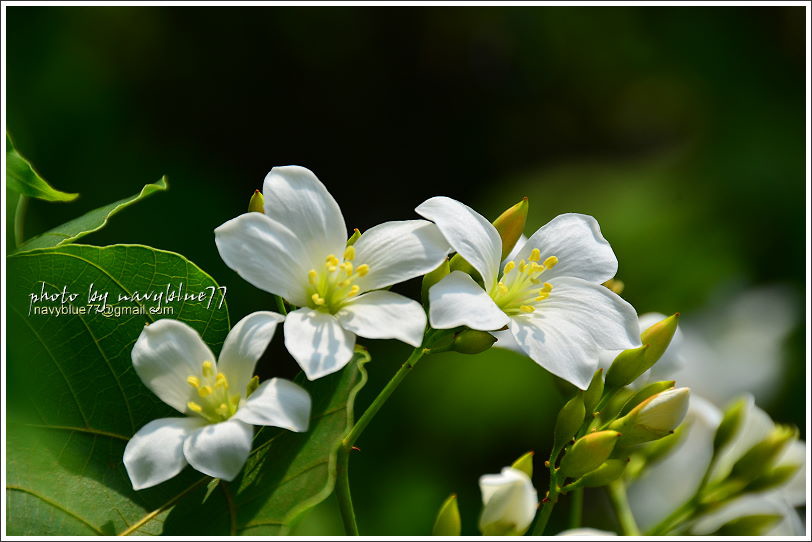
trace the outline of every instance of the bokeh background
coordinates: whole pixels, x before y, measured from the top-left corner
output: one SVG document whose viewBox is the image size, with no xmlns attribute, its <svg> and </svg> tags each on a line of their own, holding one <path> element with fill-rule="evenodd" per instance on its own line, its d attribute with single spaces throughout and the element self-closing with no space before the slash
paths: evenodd
<svg viewBox="0 0 812 542">
<path fill-rule="evenodd" d="M 804 15 L 803 7 L 377 7 L 203 7 L 113 8 L 9 7 L 7 13 L 7 120 L 17 147 L 57 189 L 82 193 L 71 205 L 32 201 L 26 228 L 31 236 L 96 207 L 132 194 L 166 173 L 171 189 L 125 211 L 86 241 L 93 244 L 140 243 L 183 253 L 226 286 L 232 319 L 272 306 L 270 296 L 245 283 L 219 260 L 211 230 L 245 210 L 249 197 L 273 165 L 300 164 L 313 169 L 340 203 L 349 227 L 368 228 L 384 220 L 414 218 L 413 207 L 439 193 L 460 199 L 492 218 L 524 196 L 530 197 L 530 232 L 563 211 L 595 215 L 619 257 L 625 297 L 640 311 L 677 312 L 712 344 L 717 323 L 727 317 L 729 304 L 753 287 L 777 287 L 743 310 L 757 335 L 759 318 L 769 327 L 775 300 L 788 324 L 774 341 L 773 356 L 755 360 L 776 373 L 761 403 L 775 419 L 805 428 L 805 357 L 803 341 L 805 176 Z M 478 475 L 495 472 L 529 449 L 548 452 L 552 418 L 563 400 L 546 372 L 517 354 L 493 350 L 478 356 L 441 354 L 423 361 L 367 429 L 352 460 L 352 486 L 362 534 L 428 534 L 438 506 L 450 492 L 458 493 L 466 533 L 474 534 L 479 504 Z M 358 399 L 360 411 L 409 353 L 405 345 L 365 340 L 373 355 L 369 383 Z M 332 498 L 301 518 L 296 533 L 341 534 L 340 520 Z M 261 362 L 265 374 L 293 375 L 297 368 L 285 352 L 278 336 Z M 586 524 L 614 528 L 602 493 L 587 493 Z M 418 281 L 396 288 L 419 296 Z"/>
</svg>

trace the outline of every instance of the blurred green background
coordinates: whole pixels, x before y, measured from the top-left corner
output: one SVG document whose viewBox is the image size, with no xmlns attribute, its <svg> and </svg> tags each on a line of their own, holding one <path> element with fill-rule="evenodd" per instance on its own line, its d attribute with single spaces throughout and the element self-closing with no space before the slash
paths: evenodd
<svg viewBox="0 0 812 542">
<path fill-rule="evenodd" d="M 115 217 L 106 229 L 87 238 L 88 244 L 141 243 L 183 253 L 227 287 L 232 320 L 272 306 L 270 296 L 251 287 L 221 262 L 211 230 L 241 212 L 271 166 L 297 164 L 312 168 L 339 201 L 349 226 L 365 229 L 385 220 L 414 218 L 413 207 L 439 193 L 460 199 L 492 218 L 526 194 L 531 201 L 530 233 L 562 211 L 594 214 L 619 257 L 625 297 L 640 311 L 682 312 L 687 320 L 721 292 L 767 283 L 790 287 L 799 316 L 804 314 L 805 192 L 804 9 L 800 7 L 349 8 L 205 7 L 115 8 L 9 7 L 7 11 L 7 120 L 17 147 L 56 188 L 82 194 L 74 204 L 30 203 L 26 234 L 36 234 L 92 208 L 129 195 L 167 173 L 171 188 Z M 529 449 L 548 452 L 552 418 L 563 400 L 546 373 L 532 362 L 512 353 L 492 351 L 479 356 L 439 355 L 421 363 L 364 434 L 352 463 L 352 485 L 362 534 L 428 534 L 438 506 L 449 493 L 458 492 L 466 533 L 474 534 L 479 504 L 478 475 L 495 472 Z M 763 406 L 778 420 L 805 427 L 803 320 L 799 319 L 785 351 L 789 361 L 779 401 Z M 404 345 L 364 340 L 373 354 L 369 383 L 360 396 L 358 410 L 367 404 L 409 352 Z M 332 498 L 301 519 L 298 534 L 340 534 L 340 521 Z M 265 374 L 293 375 L 297 368 L 283 349 L 280 333 L 261 362 Z M 602 494 L 587 493 L 586 524 L 613 529 Z M 419 295 L 419 282 L 396 287 L 405 294 Z"/>
</svg>

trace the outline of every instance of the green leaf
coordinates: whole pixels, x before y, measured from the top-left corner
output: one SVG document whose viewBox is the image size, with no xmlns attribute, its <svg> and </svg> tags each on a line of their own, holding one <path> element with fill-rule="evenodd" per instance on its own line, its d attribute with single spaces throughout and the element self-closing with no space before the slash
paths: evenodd
<svg viewBox="0 0 812 542">
<path fill-rule="evenodd" d="M 103 228 L 111 217 L 127 207 L 147 197 L 156 192 L 167 190 L 168 186 L 165 175 L 158 182 L 145 185 L 139 193 L 91 211 L 77 218 L 30 239 L 19 246 L 15 252 L 19 252 L 42 248 L 56 247 L 75 242 L 83 236 Z"/>
<path fill-rule="evenodd" d="M 78 197 L 78 193 L 68 193 L 57 190 L 50 186 L 33 167 L 28 160 L 21 156 L 15 148 L 9 134 L 7 132 L 6 139 L 7 164 L 6 169 L 7 186 L 23 195 L 49 201 L 65 202 L 74 200 Z"/>
<path fill-rule="evenodd" d="M 218 352 L 230 327 L 226 305 L 221 303 L 215 280 L 181 255 L 138 245 L 91 246 L 66 245 L 21 253 L 7 258 L 8 332 L 7 389 L 7 531 L 9 535 L 68 535 L 117 534 L 129 529 L 138 534 L 158 534 L 170 507 L 211 480 L 190 469 L 158 487 L 134 492 L 121 460 L 126 443 L 134 432 L 152 419 L 178 415 L 149 391 L 132 370 L 131 348 L 146 323 L 165 317 L 177 318 L 195 328 L 214 351 Z M 108 303 L 122 308 L 130 304 L 116 301 L 118 294 L 150 291 L 161 292 L 182 282 L 185 292 L 214 291 L 215 298 L 208 309 L 205 301 L 166 302 L 175 314 L 127 314 L 109 317 L 94 311 L 84 315 L 29 315 L 31 293 L 39 294 L 41 289 L 79 293 L 72 305 L 84 307 L 91 282 L 95 290 L 109 292 Z M 59 307 L 59 301 L 47 304 Z"/>
<path fill-rule="evenodd" d="M 309 391 L 313 402 L 313 408 L 310 428 L 305 434 L 264 427 L 257 435 L 254 449 L 241 476 L 231 483 L 219 483 L 223 490 L 215 493 L 202 505 L 206 487 L 201 486 L 171 511 L 164 523 L 164 534 L 187 535 L 197 534 L 218 535 L 238 534 L 256 536 L 285 534 L 296 517 L 325 499 L 332 491 L 335 485 L 337 452 L 342 439 L 348 432 L 353 422 L 353 405 L 356 394 L 366 382 L 365 364 L 370 360 L 366 351 L 357 351 L 351 363 L 342 371 L 311 382 L 299 375 L 298 382 Z"/>
</svg>

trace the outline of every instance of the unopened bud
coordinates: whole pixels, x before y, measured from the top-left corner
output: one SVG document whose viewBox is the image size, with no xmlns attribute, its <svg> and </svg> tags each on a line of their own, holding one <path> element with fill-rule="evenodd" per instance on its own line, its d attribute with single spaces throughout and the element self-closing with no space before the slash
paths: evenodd
<svg viewBox="0 0 812 542">
<path fill-rule="evenodd" d="M 604 424 L 616 418 L 623 407 L 632 397 L 635 393 L 634 391 L 628 388 L 620 388 L 611 393 L 608 399 L 599 411 L 600 419 Z"/>
<path fill-rule="evenodd" d="M 525 471 L 506 466 L 499 474 L 481 476 L 479 482 L 482 495 L 483 506 L 479 522 L 479 529 L 484 536 L 521 536 L 526 532 L 535 516 L 538 505 L 538 495 Z"/>
<path fill-rule="evenodd" d="M 481 274 L 466 260 L 458 253 L 450 258 L 449 265 L 450 271 L 460 271 L 471 276 L 475 281 L 482 282 Z"/>
<path fill-rule="evenodd" d="M 770 514 L 759 514 L 739 517 L 732 520 L 720 527 L 717 531 L 713 532 L 710 536 L 758 536 L 763 534 L 780 520 L 782 519 L 782 515 Z"/>
<path fill-rule="evenodd" d="M 777 425 L 765 439 L 755 444 L 740 457 L 733 466 L 729 477 L 749 482 L 755 479 L 772 467 L 776 459 L 788 444 L 797 437 L 797 429 L 786 425 Z"/>
<path fill-rule="evenodd" d="M 501 259 L 505 259 L 511 252 L 520 238 L 523 232 L 525 227 L 529 209 L 528 197 L 524 197 L 521 201 L 504 211 L 493 223 L 501 238 L 502 242 L 502 250 Z"/>
<path fill-rule="evenodd" d="M 248 208 L 248 212 L 255 212 L 264 213 L 264 198 L 263 193 L 256 189 L 254 193 L 250 199 Z"/>
<path fill-rule="evenodd" d="M 642 448 L 641 453 L 645 460 L 647 466 L 651 466 L 668 455 L 682 440 L 686 433 L 686 424 L 680 424 L 674 431 L 674 432 L 648 444 Z"/>
<path fill-rule="evenodd" d="M 646 399 L 656 394 L 674 387 L 675 381 L 663 381 L 650 383 L 642 388 L 631 397 L 620 411 L 620 416 L 623 416 L 636 406 Z"/>
<path fill-rule="evenodd" d="M 683 420 L 688 408 L 690 396 L 690 388 L 677 388 L 667 390 L 650 397 L 636 406 L 626 415 L 610 424 L 610 428 L 624 433 L 618 445 L 629 446 L 659 439 L 670 434 Z"/>
<path fill-rule="evenodd" d="M 612 363 L 607 372 L 606 379 L 606 386 L 612 389 L 616 389 L 628 385 L 650 368 L 653 364 L 648 364 L 646 352 L 650 347 L 647 343 L 639 347 L 622 351 L 617 356 Z"/>
<path fill-rule="evenodd" d="M 747 398 L 740 398 L 729 405 L 725 411 L 722 419 L 715 433 L 713 443 L 714 454 L 717 455 L 723 447 L 730 443 L 739 431 L 743 422 L 748 403 Z"/>
<path fill-rule="evenodd" d="M 669 346 L 677 330 L 680 316 L 680 313 L 676 313 L 651 326 L 641 333 L 641 343 L 651 345 L 645 354 L 649 367 L 653 366 L 660 358 Z"/>
<path fill-rule="evenodd" d="M 429 302 L 429 289 L 450 273 L 450 266 L 449 262 L 446 258 L 437 268 L 425 275 L 422 280 L 421 291 L 421 298 L 424 305 L 427 306 Z"/>
<path fill-rule="evenodd" d="M 357 240 L 361 237 L 362 234 L 358 228 L 354 228 L 353 234 L 349 237 L 346 243 L 346 246 L 351 246 L 355 244 Z"/>
<path fill-rule="evenodd" d="M 566 477 L 579 478 L 585 474 L 596 469 L 608 459 L 621 435 L 618 431 L 607 430 L 588 434 L 577 440 L 564 456 L 560 464 L 559 474 Z"/>
<path fill-rule="evenodd" d="M 533 473 L 533 463 L 534 451 L 529 451 L 516 460 L 511 466 L 514 468 L 526 473 L 528 477 L 532 479 Z"/>
<path fill-rule="evenodd" d="M 451 349 L 457 352 L 467 354 L 477 354 L 488 350 L 497 340 L 493 335 L 487 332 L 483 331 L 469 329 L 465 329 L 454 337 Z"/>
<path fill-rule="evenodd" d="M 573 438 L 581 426 L 585 418 L 585 408 L 582 394 L 579 393 L 570 399 L 562 408 L 558 413 L 554 430 L 553 451 L 554 456 Z"/>
<path fill-rule="evenodd" d="M 745 492 L 759 492 L 774 488 L 783 485 L 791 479 L 798 471 L 801 468 L 801 464 L 787 464 L 777 466 L 759 476 L 751 482 L 745 488 Z"/>
<path fill-rule="evenodd" d="M 609 459 L 594 470 L 587 473 L 571 484 L 571 488 L 586 487 L 599 487 L 604 486 L 618 479 L 624 472 L 628 463 L 628 459 Z"/>
<path fill-rule="evenodd" d="M 434 524 L 432 532 L 432 536 L 459 536 L 461 532 L 461 520 L 457 503 L 457 498 L 456 494 L 452 494 L 444 502 L 439 511 Z"/>
<path fill-rule="evenodd" d="M 602 396 L 604 388 L 603 373 L 603 369 L 598 369 L 595 373 L 589 385 L 583 394 L 583 400 L 586 413 L 590 415 L 594 413 L 594 409 Z"/>
</svg>

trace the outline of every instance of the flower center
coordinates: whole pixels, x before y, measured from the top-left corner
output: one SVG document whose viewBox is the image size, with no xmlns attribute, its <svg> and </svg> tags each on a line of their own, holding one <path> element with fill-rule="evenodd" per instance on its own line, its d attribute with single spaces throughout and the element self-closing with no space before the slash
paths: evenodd
<svg viewBox="0 0 812 542">
<path fill-rule="evenodd" d="M 553 287 L 550 283 L 542 281 L 539 277 L 547 270 L 555 266 L 558 262 L 558 258 L 554 256 L 547 257 L 543 263 L 538 263 L 541 255 L 539 249 L 533 248 L 527 261 L 521 260 L 518 264 L 512 260 L 506 264 L 501 278 L 490 294 L 498 306 L 508 315 L 514 315 L 534 312 L 541 301 L 549 297 Z"/>
<path fill-rule="evenodd" d="M 216 371 L 214 364 L 210 361 L 203 361 L 200 375 L 191 375 L 187 377 L 187 383 L 196 389 L 199 397 L 199 401 L 189 401 L 186 406 L 191 410 L 212 423 L 217 423 L 228 419 L 238 410 L 241 397 L 239 393 L 229 393 L 229 384 L 225 374 Z"/>
<path fill-rule="evenodd" d="M 312 291 L 308 305 L 314 309 L 324 311 L 332 314 L 339 310 L 348 299 L 360 294 L 360 287 L 353 283 L 357 278 L 365 276 L 371 270 L 367 264 L 359 265 L 356 269 L 352 262 L 355 256 L 355 250 L 353 246 L 348 246 L 344 253 L 342 261 L 332 254 L 327 257 L 321 270 L 311 269 L 308 273 L 308 281 Z"/>
</svg>

